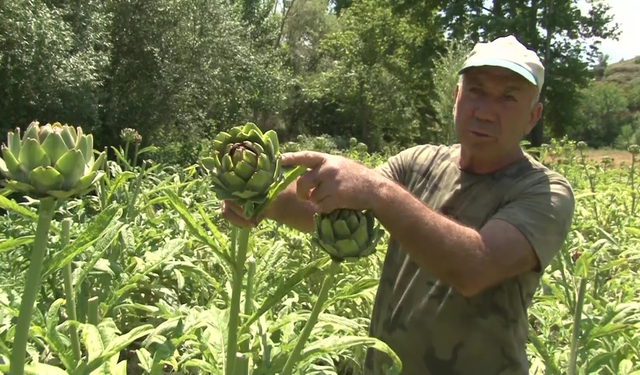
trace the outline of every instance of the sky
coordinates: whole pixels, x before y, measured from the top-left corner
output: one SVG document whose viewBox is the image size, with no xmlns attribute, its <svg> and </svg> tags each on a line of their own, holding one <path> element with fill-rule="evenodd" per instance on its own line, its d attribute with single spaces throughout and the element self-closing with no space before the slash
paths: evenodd
<svg viewBox="0 0 640 375">
<path fill-rule="evenodd" d="M 600 47 L 601 51 L 610 56 L 609 62 L 614 63 L 623 59 L 627 60 L 640 55 L 640 0 L 606 0 L 611 7 L 610 12 L 613 16 L 613 22 L 619 24 L 620 34 L 617 41 L 609 40 L 603 41 Z"/>
</svg>

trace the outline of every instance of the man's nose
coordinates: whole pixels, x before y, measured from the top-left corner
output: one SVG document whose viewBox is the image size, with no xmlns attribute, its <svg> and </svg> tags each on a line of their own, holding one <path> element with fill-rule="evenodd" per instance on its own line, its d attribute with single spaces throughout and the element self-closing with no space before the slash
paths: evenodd
<svg viewBox="0 0 640 375">
<path fill-rule="evenodd" d="M 478 119 L 487 122 L 495 122 L 497 118 L 497 114 L 498 112 L 497 108 L 497 104 L 493 98 L 488 96 L 485 96 L 477 101 L 476 105 L 474 109 L 474 116 Z"/>
</svg>

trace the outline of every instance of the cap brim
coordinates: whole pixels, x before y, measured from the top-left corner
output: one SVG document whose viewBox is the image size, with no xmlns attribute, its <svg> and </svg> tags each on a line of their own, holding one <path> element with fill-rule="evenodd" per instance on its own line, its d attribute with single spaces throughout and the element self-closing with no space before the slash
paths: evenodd
<svg viewBox="0 0 640 375">
<path fill-rule="evenodd" d="M 466 70 L 473 67 L 492 66 L 505 68 L 510 70 L 522 76 L 534 85 L 538 86 L 536 79 L 532 73 L 520 65 L 515 63 L 511 61 L 501 59 L 493 58 L 485 58 L 480 60 L 469 62 L 460 69 L 459 74 L 461 74 Z"/>
</svg>

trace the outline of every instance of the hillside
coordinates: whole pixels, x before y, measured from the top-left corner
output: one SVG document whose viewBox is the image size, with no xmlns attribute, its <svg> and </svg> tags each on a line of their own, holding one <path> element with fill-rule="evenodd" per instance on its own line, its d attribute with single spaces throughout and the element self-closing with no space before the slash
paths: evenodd
<svg viewBox="0 0 640 375">
<path fill-rule="evenodd" d="M 620 62 L 609 64 L 606 68 L 604 72 L 603 80 L 609 82 L 614 82 L 624 84 L 640 85 L 640 56 L 638 56 L 633 59 L 620 61 Z"/>
</svg>

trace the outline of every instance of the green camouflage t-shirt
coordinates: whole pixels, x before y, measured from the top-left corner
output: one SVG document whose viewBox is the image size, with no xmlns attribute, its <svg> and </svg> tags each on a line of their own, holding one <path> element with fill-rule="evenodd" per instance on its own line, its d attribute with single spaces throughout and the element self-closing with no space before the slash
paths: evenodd
<svg viewBox="0 0 640 375">
<path fill-rule="evenodd" d="M 383 267 L 369 333 L 387 343 L 403 361 L 402 375 L 526 375 L 529 367 L 526 351 L 528 323 L 527 312 L 544 269 L 560 249 L 571 226 L 574 208 L 574 199 L 571 186 L 561 175 L 548 169 L 530 156 L 489 175 L 478 175 L 461 171 L 457 163 L 461 145 L 447 146 L 422 145 L 408 149 L 393 157 L 377 170 L 405 187 L 432 209 L 472 228 L 479 229 L 490 219 L 503 219 L 516 226 L 531 243 L 541 262 L 542 271 L 522 274 L 470 298 L 464 297 L 449 286 L 420 270 L 392 237 Z M 365 364 L 365 375 L 387 374 L 387 354 L 369 349 Z"/>
</svg>

